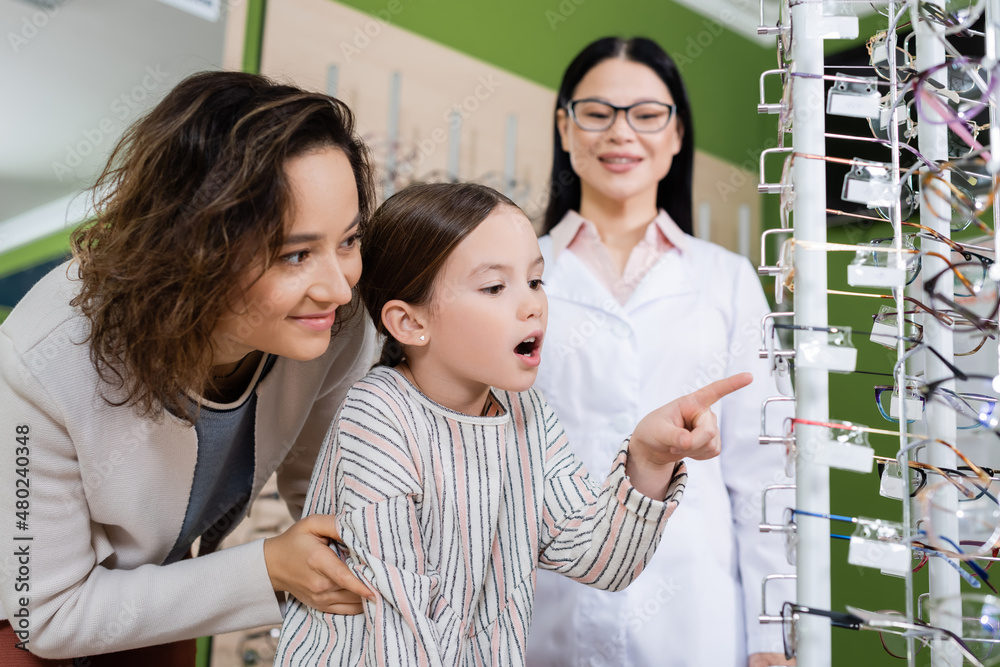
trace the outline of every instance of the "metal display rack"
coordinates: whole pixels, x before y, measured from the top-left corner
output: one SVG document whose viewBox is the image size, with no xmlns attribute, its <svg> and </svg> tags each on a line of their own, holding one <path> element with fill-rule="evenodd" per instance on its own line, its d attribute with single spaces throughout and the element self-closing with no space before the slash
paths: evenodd
<svg viewBox="0 0 1000 667">
<path fill-rule="evenodd" d="M 765 25 L 762 2 L 759 34 L 776 36 L 779 68 L 762 74 L 759 112 L 779 116 L 779 147 L 762 152 L 760 193 L 781 195 L 781 227 L 764 232 L 760 273 L 774 276 L 780 309 L 762 321 L 762 352 L 780 377 L 795 369 L 794 397 L 768 400 L 795 400 L 795 418 L 783 434 L 767 434 L 763 414 L 761 445 L 782 444 L 794 455 L 795 507 L 780 525 L 764 512 L 761 530 L 785 533 L 795 557 L 797 600 L 783 605 L 780 616 L 765 603 L 760 622 L 780 623 L 801 667 L 831 666 L 833 626 L 879 631 L 912 666 L 922 644 L 921 665 L 1000 664 L 1000 597 L 983 594 L 984 568 L 996 559 L 1000 542 L 1000 478 L 972 462 L 963 450 L 967 432 L 999 432 L 1000 367 L 986 361 L 964 372 L 956 367 L 956 345 L 979 337 L 996 350 L 1000 207 L 992 207 L 1000 158 L 988 149 L 1000 146 L 996 110 L 1000 73 L 997 64 L 1000 0 L 933 1 L 785 0 L 776 25 Z M 892 310 L 876 317 L 873 332 L 896 348 L 890 413 L 898 428 L 899 451 L 882 473 L 883 495 L 899 494 L 902 521 L 830 516 L 830 468 L 872 471 L 874 454 L 866 435 L 888 431 L 831 421 L 828 373 L 854 371 L 850 329 L 828 323 L 828 251 L 854 251 L 847 284 L 891 296 Z M 904 578 L 906 595 L 893 613 L 831 610 L 831 520 L 853 522 L 849 561 Z M 827 165 L 830 161 L 849 165 L 842 197 L 878 213 L 893 229 L 892 243 L 845 245 L 827 243 Z M 885 145 L 890 158 L 882 163 L 826 155 L 826 114 L 869 118 L 873 137 L 856 138 Z M 826 40 L 858 38 L 858 12 L 874 10 L 886 18 L 886 29 L 868 40 L 872 68 L 862 75 L 829 70 L 823 62 Z M 965 224 L 987 230 L 993 246 L 954 244 L 950 236 Z M 913 556 L 928 558 L 928 591 L 914 590 Z M 781 182 L 766 182 L 765 165 L 773 154 L 785 155 Z M 774 320 L 792 316 L 792 349 L 782 349 Z M 784 85 L 781 103 L 765 100 L 765 79 L 778 76 Z M 981 38 L 985 57 L 967 57 L 956 43 Z M 775 236 L 783 243 L 775 265 L 765 263 L 767 241 Z M 769 581 L 792 575 L 773 575 L 764 582 L 765 601 Z"/>
</svg>

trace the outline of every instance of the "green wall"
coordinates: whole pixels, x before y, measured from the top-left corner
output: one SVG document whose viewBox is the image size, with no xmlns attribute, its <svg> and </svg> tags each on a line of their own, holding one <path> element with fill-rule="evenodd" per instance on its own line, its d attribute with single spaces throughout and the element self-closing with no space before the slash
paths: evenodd
<svg viewBox="0 0 1000 667">
<path fill-rule="evenodd" d="M 724 29 L 724 22 L 717 16 L 714 21 L 672 2 L 641 0 L 508 0 L 502 3 L 471 0 L 400 0 L 402 10 L 395 14 L 388 13 L 389 0 L 346 0 L 344 4 L 389 18 L 397 25 L 556 90 L 564 69 L 574 55 L 595 38 L 612 35 L 651 37 L 665 47 L 678 61 L 689 92 L 696 119 L 695 133 L 697 148 L 733 162 L 742 162 L 747 149 L 754 149 L 763 142 L 766 123 L 756 115 L 758 74 L 775 65 L 774 49 L 762 48 L 748 39 Z"/>
</svg>

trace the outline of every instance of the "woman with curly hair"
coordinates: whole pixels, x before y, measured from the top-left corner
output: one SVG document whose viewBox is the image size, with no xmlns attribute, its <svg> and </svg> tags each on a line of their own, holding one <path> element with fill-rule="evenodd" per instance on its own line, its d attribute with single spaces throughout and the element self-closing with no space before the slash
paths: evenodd
<svg viewBox="0 0 1000 667">
<path fill-rule="evenodd" d="M 0 475 L 3 552 L 0 563 L 0 664 L 60 664 L 38 658 L 89 658 L 83 664 L 194 665 L 194 638 L 281 622 L 280 590 L 322 611 L 356 614 L 367 591 L 326 545 L 338 536 L 331 516 L 309 516 L 276 537 L 217 551 L 220 542 L 242 518 L 272 472 L 294 518 L 299 516 L 318 448 L 348 388 L 369 369 L 375 336 L 358 311 L 353 289 L 362 271 L 357 232 L 374 208 L 371 167 L 348 108 L 336 99 L 243 73 L 211 72 L 186 78 L 122 138 L 93 189 L 96 217 L 72 235 L 73 258 L 44 277 L 20 302 L 0 328 Z"/>
</svg>

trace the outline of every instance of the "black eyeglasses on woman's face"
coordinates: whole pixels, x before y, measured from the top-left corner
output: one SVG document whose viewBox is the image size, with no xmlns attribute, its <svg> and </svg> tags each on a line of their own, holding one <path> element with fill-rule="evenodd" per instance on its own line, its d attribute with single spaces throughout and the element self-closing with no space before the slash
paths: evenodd
<svg viewBox="0 0 1000 667">
<path fill-rule="evenodd" d="M 677 105 L 654 101 L 641 101 L 628 106 L 617 106 L 601 100 L 586 98 L 568 102 L 566 107 L 571 118 L 581 130 L 595 132 L 606 131 L 614 125 L 619 111 L 624 112 L 628 125 L 635 131 L 641 133 L 653 133 L 665 129 L 674 115 Z"/>
</svg>

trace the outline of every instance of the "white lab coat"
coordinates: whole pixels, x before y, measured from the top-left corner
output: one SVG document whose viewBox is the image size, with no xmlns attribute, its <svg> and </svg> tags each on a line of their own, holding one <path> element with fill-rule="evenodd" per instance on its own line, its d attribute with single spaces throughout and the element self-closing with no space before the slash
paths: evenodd
<svg viewBox="0 0 1000 667">
<path fill-rule="evenodd" d="M 648 412 L 711 381 L 742 371 L 754 372 L 753 384 L 715 405 L 722 436 L 722 456 L 708 461 L 688 461 L 690 479 L 682 502 L 667 526 L 660 547 L 642 575 L 627 590 L 613 594 L 594 590 L 540 571 L 528 649 L 528 665 L 745 667 L 748 652 L 782 652 L 780 625 L 759 625 L 761 581 L 766 574 L 795 571 L 786 561 L 782 536 L 759 533 L 761 490 L 769 484 L 787 483 L 781 445 L 758 445 L 762 400 L 779 394 L 764 362 L 758 358 L 761 318 L 768 307 L 755 271 L 747 260 L 716 245 L 687 236 L 686 251 L 669 250 L 646 275 L 623 307 L 576 256 L 566 249 L 554 258 L 552 238 L 540 238 L 550 312 L 537 384 L 567 430 L 572 449 L 590 470 L 603 470 L 614 457 L 615 447 Z M 780 609 L 780 602 L 794 597 L 794 584 L 784 582 L 768 591 L 769 613 Z M 793 497 L 780 493 L 768 501 L 769 520 L 777 523 Z M 784 413 L 769 408 L 769 428 L 779 429 Z"/>
</svg>

